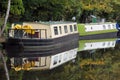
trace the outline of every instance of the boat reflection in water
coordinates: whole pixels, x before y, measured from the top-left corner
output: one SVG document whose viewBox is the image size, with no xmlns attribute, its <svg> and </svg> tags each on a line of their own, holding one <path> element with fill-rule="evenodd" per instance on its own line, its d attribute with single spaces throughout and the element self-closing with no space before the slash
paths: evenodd
<svg viewBox="0 0 120 80">
<path fill-rule="evenodd" d="M 50 51 L 43 51 L 43 54 L 40 50 L 40 52 L 35 52 L 35 55 L 33 51 L 29 49 L 31 51 L 27 51 L 29 50 L 26 51 L 31 53 L 29 54 L 24 51 L 21 51 L 23 52 L 16 55 L 12 54 L 8 54 L 8 55 L 10 58 L 10 60 L 11 64 L 10 64 L 12 69 L 15 69 L 15 71 L 26 70 L 41 70 L 52 69 L 61 65 L 76 58 L 78 49 L 78 41 L 73 41 L 75 42 L 72 42 L 65 44 L 58 48 L 56 48 Z"/>
<path fill-rule="evenodd" d="M 111 39 L 102 39 L 88 40 L 80 40 L 79 42 L 79 46 L 78 51 L 92 50 L 97 49 L 110 48 L 115 47 L 117 40 L 117 38 L 113 38 Z"/>
<path fill-rule="evenodd" d="M 60 66 L 60 65 L 69 61 L 76 58 L 77 52 L 77 48 L 76 48 L 63 52 L 53 55 L 45 56 L 39 57 L 41 56 L 37 57 L 14 57 L 9 60 L 11 60 L 11 64 L 12 68 L 13 68 L 17 71 L 22 70 L 39 70 L 48 69 L 52 69 L 58 66 Z"/>
</svg>

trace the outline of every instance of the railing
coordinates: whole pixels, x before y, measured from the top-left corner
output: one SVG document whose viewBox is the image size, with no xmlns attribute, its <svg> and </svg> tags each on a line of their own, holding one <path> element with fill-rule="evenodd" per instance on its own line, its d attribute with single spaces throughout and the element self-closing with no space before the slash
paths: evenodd
<svg viewBox="0 0 120 80">
<path fill-rule="evenodd" d="M 34 38 L 47 39 L 48 38 L 47 35 L 47 30 L 45 29 L 9 29 L 8 32 L 8 37 L 19 38 L 32 38 L 30 39 Z"/>
</svg>

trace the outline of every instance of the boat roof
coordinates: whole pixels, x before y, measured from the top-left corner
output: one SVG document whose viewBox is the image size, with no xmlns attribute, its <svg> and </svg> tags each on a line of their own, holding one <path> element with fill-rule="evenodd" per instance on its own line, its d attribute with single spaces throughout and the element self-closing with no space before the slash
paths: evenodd
<svg viewBox="0 0 120 80">
<path fill-rule="evenodd" d="M 117 24 L 114 22 L 103 22 L 105 23 L 100 22 L 98 23 L 85 23 L 85 25 L 96 25 L 107 24 Z"/>
<path fill-rule="evenodd" d="M 64 21 L 50 21 L 44 22 L 38 21 L 40 22 L 23 22 L 26 23 L 34 23 L 39 24 L 50 25 L 63 24 L 72 24 L 77 22 Z"/>
</svg>

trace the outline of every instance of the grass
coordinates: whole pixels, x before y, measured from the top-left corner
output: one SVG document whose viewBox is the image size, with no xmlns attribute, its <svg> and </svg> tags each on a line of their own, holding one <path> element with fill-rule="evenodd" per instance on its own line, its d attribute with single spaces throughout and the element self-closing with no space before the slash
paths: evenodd
<svg viewBox="0 0 120 80">
<path fill-rule="evenodd" d="M 116 29 L 107 30 L 95 31 L 89 32 L 85 32 L 85 29 L 84 24 L 78 24 L 78 29 L 80 37 L 81 36 L 89 35 L 98 34 L 111 32 L 116 32 L 118 30 Z"/>
</svg>

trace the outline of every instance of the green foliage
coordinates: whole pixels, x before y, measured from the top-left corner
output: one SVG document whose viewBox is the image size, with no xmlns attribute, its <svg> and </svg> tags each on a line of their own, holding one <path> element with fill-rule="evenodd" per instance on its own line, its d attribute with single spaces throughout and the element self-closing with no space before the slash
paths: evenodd
<svg viewBox="0 0 120 80">
<path fill-rule="evenodd" d="M 71 20 L 73 16 L 76 17 L 77 21 L 80 22 L 86 22 L 86 19 L 88 19 L 88 16 L 92 15 L 99 16 L 101 18 L 106 18 L 106 20 L 111 21 L 116 21 L 120 22 L 120 16 L 119 18 L 120 13 L 119 11 L 120 5 L 120 1 L 118 0 L 12 0 L 11 3 L 10 17 L 10 21 L 15 21 L 14 19 L 18 20 L 19 21 L 45 21 L 54 20 L 52 21 L 64 20 L 71 21 Z M 6 11 L 7 7 L 7 0 L 1 0 L 0 5 L 1 9 L 0 10 L 0 15 L 4 15 Z"/>
<path fill-rule="evenodd" d="M 63 20 L 61 19 L 66 20 L 72 20 L 70 19 L 74 16 L 80 16 L 81 12 L 81 5 L 75 0 L 40 0 L 42 1 L 36 0 L 32 0 L 26 1 L 28 0 L 23 0 L 25 7 L 26 11 L 25 9 L 24 19 L 27 20 L 33 21 L 38 20 L 44 20 L 42 21 L 48 20 L 46 21 L 52 20 L 54 21 L 59 20 Z"/>
<path fill-rule="evenodd" d="M 22 0 L 12 0 L 11 3 L 10 13 L 15 15 L 19 15 L 24 13 L 24 9 Z"/>
<path fill-rule="evenodd" d="M 87 0 L 87 3 L 86 0 L 81 0 L 83 13 L 85 15 L 87 15 L 83 17 L 80 17 L 84 20 L 80 22 L 86 22 L 87 17 L 86 16 L 95 15 L 96 16 L 100 16 L 102 18 L 106 18 L 106 20 L 113 21 L 113 19 L 112 19 L 114 15 L 114 13 L 112 13 L 116 10 L 119 10 L 119 8 L 114 8 L 116 5 L 117 7 L 119 6 L 115 4 L 119 3 L 119 0 Z"/>
<path fill-rule="evenodd" d="M 20 15 L 24 13 L 24 9 L 22 0 L 11 0 L 10 14 L 16 15 Z M 8 0 L 1 0 L 1 5 L 4 13 L 4 15 L 7 9 L 7 4 L 8 6 L 7 2 L 8 4 Z"/>
</svg>

